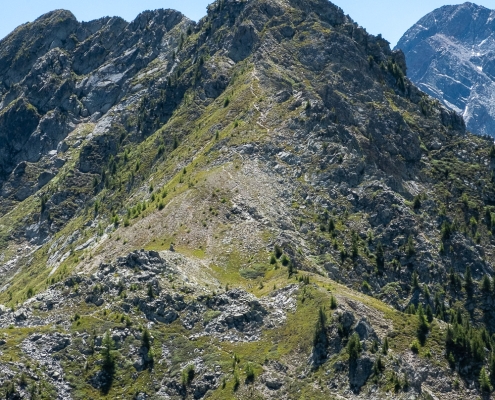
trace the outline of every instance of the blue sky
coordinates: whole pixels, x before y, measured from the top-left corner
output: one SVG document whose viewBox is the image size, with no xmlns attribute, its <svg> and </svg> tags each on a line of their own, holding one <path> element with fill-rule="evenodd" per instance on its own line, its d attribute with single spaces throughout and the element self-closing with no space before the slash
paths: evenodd
<svg viewBox="0 0 495 400">
<path fill-rule="evenodd" d="M 67 9 L 73 12 L 79 20 L 85 21 L 109 15 L 118 15 L 130 21 L 140 12 L 147 9 L 168 8 L 177 9 L 192 19 L 197 20 L 206 14 L 206 7 L 212 0 L 113 0 L 3 0 L 0 16 L 0 38 L 2 38 L 20 24 L 33 20 L 44 13 L 59 8 Z M 335 0 L 333 2 L 338 5 L 358 23 L 364 27 L 372 34 L 381 34 L 394 45 L 406 30 L 426 14 L 434 9 L 446 4 L 457 4 L 462 2 L 454 2 L 446 0 Z M 476 3 L 495 10 L 495 0 L 481 0 Z"/>
</svg>

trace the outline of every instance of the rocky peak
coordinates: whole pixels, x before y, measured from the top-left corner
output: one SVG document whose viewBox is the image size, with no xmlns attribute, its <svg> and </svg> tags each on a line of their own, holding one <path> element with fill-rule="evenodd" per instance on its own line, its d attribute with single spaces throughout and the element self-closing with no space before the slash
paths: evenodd
<svg viewBox="0 0 495 400">
<path fill-rule="evenodd" d="M 495 11 L 468 2 L 460 5 L 442 7 L 425 16 L 406 32 L 397 45 L 406 55 L 409 67 L 409 76 L 421 89 L 440 100 L 445 104 L 463 115 L 469 129 L 476 133 L 493 135 L 495 127 L 495 112 L 491 100 L 495 91 L 495 40 L 492 35 L 495 28 Z"/>
<path fill-rule="evenodd" d="M 172 10 L 143 11 L 131 24 L 120 18 L 105 18 L 80 24 L 69 11 L 57 10 L 42 16 L 33 22 L 22 26 L 0 42 L 0 112 L 3 121 L 1 137 L 7 140 L 0 168 L 0 185 L 20 161 L 37 162 L 51 151 L 56 150 L 61 141 L 79 123 L 96 114 L 101 115 L 110 109 L 124 92 L 123 86 L 160 54 L 173 49 L 161 47 L 163 38 L 180 23 L 193 24 L 180 13 Z M 17 137 L 15 146 L 10 145 L 13 125 L 23 133 Z M 27 107 L 15 107 L 17 117 L 8 112 L 9 105 L 14 101 Z M 175 32 L 173 43 L 179 43 L 180 32 Z M 32 125 L 33 117 L 37 120 L 36 126 Z"/>
<path fill-rule="evenodd" d="M 71 11 L 63 9 L 57 9 L 44 14 L 35 20 L 34 23 L 39 23 L 48 24 L 59 23 L 63 22 L 67 20 L 72 20 L 77 22 L 77 19 Z"/>
<path fill-rule="evenodd" d="M 160 9 L 158 10 L 154 10 L 152 11 L 148 10 L 141 13 L 130 23 L 128 29 L 133 31 L 149 29 L 153 30 L 162 28 L 163 27 L 167 30 L 172 29 L 177 23 L 186 18 L 183 14 L 175 10 L 167 9 Z"/>
</svg>

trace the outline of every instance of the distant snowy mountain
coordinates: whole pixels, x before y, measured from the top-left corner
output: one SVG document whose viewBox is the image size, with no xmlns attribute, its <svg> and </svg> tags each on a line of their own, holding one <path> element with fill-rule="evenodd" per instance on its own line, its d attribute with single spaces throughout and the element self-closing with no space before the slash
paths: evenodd
<svg viewBox="0 0 495 400">
<path fill-rule="evenodd" d="M 397 45 L 406 55 L 409 78 L 425 91 L 464 116 L 468 129 L 475 133 L 495 136 L 495 11 L 467 2 L 461 5 L 442 7 L 427 15 L 405 33 Z"/>
</svg>

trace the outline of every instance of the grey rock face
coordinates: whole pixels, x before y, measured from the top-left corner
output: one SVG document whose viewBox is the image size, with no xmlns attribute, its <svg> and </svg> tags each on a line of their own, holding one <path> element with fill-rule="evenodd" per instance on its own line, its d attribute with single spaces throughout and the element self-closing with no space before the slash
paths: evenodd
<svg viewBox="0 0 495 400">
<path fill-rule="evenodd" d="M 366 357 L 359 358 L 355 363 L 351 363 L 349 375 L 350 385 L 353 390 L 358 391 L 366 382 L 371 374 L 373 366 L 373 360 L 368 356 L 364 356 Z"/>
<path fill-rule="evenodd" d="M 408 76 L 421 89 L 464 116 L 468 129 L 477 134 L 495 135 L 495 39 L 493 35 L 495 27 L 495 11 L 470 3 L 459 5 L 442 7 L 425 16 L 406 32 L 397 45 L 406 54 L 408 69 Z"/>
<path fill-rule="evenodd" d="M 172 59 L 164 71 L 165 76 L 173 68 L 174 62 L 171 54 L 178 44 L 182 30 L 193 23 L 178 12 L 170 10 L 146 11 L 129 23 L 120 18 L 106 18 L 81 24 L 69 11 L 59 10 L 41 16 L 35 21 L 17 29 L 0 42 L 0 197 L 22 201 L 48 183 L 56 174 L 64 162 L 55 162 L 57 153 L 66 151 L 69 147 L 62 141 L 81 123 L 96 122 L 130 92 L 139 90 L 135 82 L 140 73 L 154 60 Z M 82 173 L 101 172 L 101 164 L 111 154 L 116 154 L 115 144 L 105 136 L 95 135 L 95 141 L 90 141 L 83 147 L 79 168 Z M 39 171 L 38 186 L 20 179 L 23 175 L 32 176 L 33 172 L 27 171 L 32 163 L 39 163 L 45 168 L 50 166 L 50 171 Z M 169 108 L 174 106 L 173 96 L 170 96 Z M 82 135 L 78 143 L 87 138 Z M 4 204 L 0 204 L 0 209 L 4 209 Z"/>
</svg>

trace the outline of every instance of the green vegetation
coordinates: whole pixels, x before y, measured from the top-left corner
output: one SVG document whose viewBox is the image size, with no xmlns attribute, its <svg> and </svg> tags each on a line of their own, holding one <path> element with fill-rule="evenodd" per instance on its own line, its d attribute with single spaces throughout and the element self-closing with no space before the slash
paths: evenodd
<svg viewBox="0 0 495 400">
<path fill-rule="evenodd" d="M 354 333 L 350 338 L 347 345 L 347 350 L 349 355 L 349 359 L 351 362 L 357 360 L 362 350 L 361 344 L 360 341 L 358 333 Z"/>
<path fill-rule="evenodd" d="M 192 382 L 195 376 L 195 372 L 194 365 L 189 365 L 183 370 L 182 375 L 182 384 L 185 386 L 189 386 Z"/>
<path fill-rule="evenodd" d="M 128 109 L 108 129 L 102 161 L 95 172 L 80 173 L 83 147 L 94 143 L 86 138 L 95 126 L 87 126 L 80 149 L 71 142 L 58 176 L 38 193 L 7 209 L 0 217 L 1 264 L 16 259 L 20 268 L 5 278 L 5 289 L 0 295 L 0 302 L 17 311 L 29 297 L 31 313 L 41 319 L 51 314 L 39 296 L 49 288 L 70 300 L 56 311 L 69 315 L 72 346 L 57 353 L 75 398 L 120 397 L 157 391 L 154 385 L 166 376 L 190 396 L 204 371 L 221 370 L 220 388 L 207 394 L 211 399 L 254 398 L 261 396 L 253 383 L 274 365 L 290 364 L 298 378 L 286 390 L 302 399 L 332 398 L 327 382 L 348 375 L 337 368 L 348 361 L 354 365 L 365 352 L 376 354 L 369 385 L 380 396 L 409 389 L 408 377 L 394 364 L 406 354 L 408 359 L 427 360 L 441 371 L 452 365 L 452 380 L 478 381 L 482 390 L 489 391 L 494 382 L 495 362 L 489 306 L 495 288 L 489 275 L 479 280 L 493 262 L 493 235 L 495 231 L 495 211 L 486 199 L 493 199 L 493 144 L 458 132 L 438 117 L 439 107 L 424 96 L 415 104 L 400 64 L 391 58 L 379 66 L 376 58 L 363 51 L 369 65 L 336 65 L 323 73 L 306 70 L 303 62 L 290 71 L 250 59 L 233 64 L 221 53 L 212 52 L 225 36 L 236 33 L 236 19 L 231 7 L 247 7 L 244 3 L 216 2 L 215 7 L 226 14 L 205 17 L 204 24 L 177 28 L 177 48 L 163 60 L 157 59 L 132 83 L 151 90 L 135 104 L 128 98 Z M 248 304 L 252 313 L 285 296 L 282 321 L 260 329 L 253 341 L 223 341 L 214 335 L 203 336 L 204 328 L 221 316 L 218 296 L 243 289 L 262 300 Z M 346 26 L 331 26 L 294 8 L 284 16 L 297 34 L 278 43 L 274 59 L 290 53 L 298 57 L 347 39 Z M 86 275 L 112 264 L 116 259 L 141 248 L 167 254 L 168 271 L 154 272 L 157 282 L 127 284 L 125 276 L 114 270 L 107 282 L 98 282 L 91 296 L 82 293 Z M 0 362 L 13 367 L 31 361 L 20 351 L 22 342 L 34 332 L 14 325 L 5 332 L 7 345 L 1 349 Z M 386 101 L 361 98 L 335 83 L 345 81 L 345 74 L 354 70 L 364 74 L 373 91 L 381 89 Z M 376 340 L 363 346 L 351 327 L 344 328 L 342 313 L 349 310 L 373 324 L 380 319 Z M 16 241 L 28 227 L 44 222 L 54 236 L 19 253 Z M 347 114 L 356 107 L 368 113 L 369 125 L 383 127 L 381 134 L 356 127 Z M 177 304 L 177 321 L 161 322 L 168 294 Z M 267 82 L 273 77 L 289 92 L 289 99 L 279 103 Z M 259 38 L 280 36 L 277 18 L 270 20 Z M 204 78 L 214 87 L 228 85 L 205 102 Z M 107 387 L 97 389 L 90 384 L 99 372 L 109 377 Z M 110 333 L 127 329 L 132 333 L 116 346 Z M 329 351 L 330 336 L 338 332 L 339 351 Z M 309 373 L 306 361 L 314 354 L 322 354 Z M 16 369 L 16 377 L 28 386 L 36 383 Z M 65 331 L 55 320 L 43 332 Z M 148 274 L 133 265 L 127 277 Z M 45 399 L 57 397 L 49 387 L 41 389 Z M 17 389 L 14 383 L 0 393 L 13 394 Z M 169 60 L 176 60 L 169 77 L 159 74 L 170 70 Z M 101 351 L 95 351 L 97 339 L 102 341 Z M 310 127 L 324 127 L 316 135 Z M 442 149 L 431 146 L 441 139 Z M 296 360 L 304 360 L 304 372 L 298 364 Z M 263 313 L 263 324 L 272 319 Z M 102 297 L 104 305 L 93 304 Z"/>
</svg>

